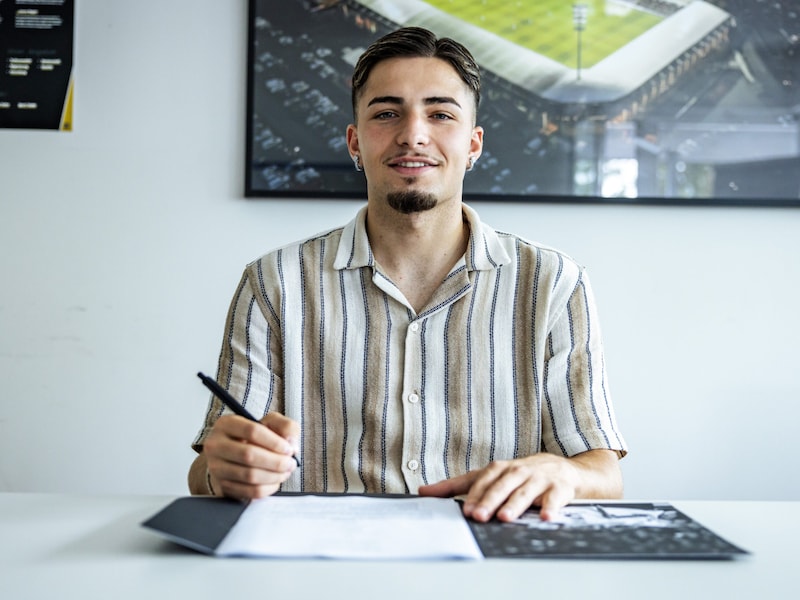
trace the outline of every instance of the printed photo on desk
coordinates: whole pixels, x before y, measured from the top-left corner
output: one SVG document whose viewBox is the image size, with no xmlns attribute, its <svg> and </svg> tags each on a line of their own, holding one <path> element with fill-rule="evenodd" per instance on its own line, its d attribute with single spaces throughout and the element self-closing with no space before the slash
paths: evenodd
<svg viewBox="0 0 800 600">
<path fill-rule="evenodd" d="M 727 541 L 669 504 L 629 503 L 592 503 L 566 506 L 557 521 L 541 521 L 536 510 L 529 510 L 513 523 L 492 522 L 486 523 L 469 522 L 485 558 L 616 558 L 639 559 L 728 559 L 747 555 L 748 552 Z"/>
<path fill-rule="evenodd" d="M 477 123 L 485 129 L 484 153 L 465 180 L 465 199 L 614 203 L 800 205 L 800 11 L 795 0 L 756 2 L 749 0 L 535 0 L 508 2 L 504 0 L 405 0 L 398 2 L 375 0 L 250 0 L 245 194 L 250 197 L 361 198 L 366 194 L 363 175 L 354 171 L 345 146 L 344 128 L 351 122 L 350 77 L 357 57 L 375 39 L 401 26 L 418 25 L 466 44 L 482 69 L 483 95 Z"/>
</svg>

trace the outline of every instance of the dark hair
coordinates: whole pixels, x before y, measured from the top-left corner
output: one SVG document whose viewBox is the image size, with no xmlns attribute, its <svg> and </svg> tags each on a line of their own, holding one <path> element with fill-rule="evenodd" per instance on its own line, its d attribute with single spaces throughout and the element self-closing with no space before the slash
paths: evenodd
<svg viewBox="0 0 800 600">
<path fill-rule="evenodd" d="M 481 90 L 481 82 L 479 68 L 469 50 L 461 44 L 450 38 L 437 38 L 431 31 L 418 27 L 405 27 L 390 33 L 375 41 L 360 57 L 355 67 L 352 79 L 352 109 L 355 120 L 358 100 L 372 69 L 380 62 L 388 59 L 402 57 L 421 57 L 438 58 L 446 61 L 453 67 L 474 95 L 476 113 L 480 102 Z"/>
</svg>

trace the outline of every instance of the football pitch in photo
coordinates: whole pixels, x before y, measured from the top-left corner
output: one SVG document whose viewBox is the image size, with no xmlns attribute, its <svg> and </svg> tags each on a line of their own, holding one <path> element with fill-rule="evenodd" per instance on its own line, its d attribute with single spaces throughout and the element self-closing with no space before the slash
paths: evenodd
<svg viewBox="0 0 800 600">
<path fill-rule="evenodd" d="M 428 4 L 453 16 L 571 68 L 575 68 L 577 60 L 577 34 L 573 21 L 573 2 L 557 0 L 427 0 Z M 631 3 L 611 0 L 586 0 L 581 3 L 587 6 L 586 26 L 581 35 L 581 61 L 584 68 L 588 68 L 610 55 L 660 22 L 663 18 L 639 9 Z"/>
</svg>

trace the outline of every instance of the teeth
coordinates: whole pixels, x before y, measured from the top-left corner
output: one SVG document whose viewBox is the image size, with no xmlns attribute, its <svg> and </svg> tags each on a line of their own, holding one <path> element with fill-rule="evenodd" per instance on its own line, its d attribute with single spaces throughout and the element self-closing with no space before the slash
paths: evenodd
<svg viewBox="0 0 800 600">
<path fill-rule="evenodd" d="M 397 164 L 399 166 L 407 168 L 414 168 L 423 167 L 427 166 L 427 163 L 421 162 L 402 162 Z"/>
</svg>

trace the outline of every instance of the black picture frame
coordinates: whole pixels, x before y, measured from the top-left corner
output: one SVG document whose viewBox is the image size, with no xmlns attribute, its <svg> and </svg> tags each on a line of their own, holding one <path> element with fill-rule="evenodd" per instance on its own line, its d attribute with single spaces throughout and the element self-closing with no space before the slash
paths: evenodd
<svg viewBox="0 0 800 600">
<path fill-rule="evenodd" d="M 345 145 L 345 128 L 351 121 L 350 76 L 357 57 L 373 40 L 403 25 L 419 25 L 463 42 L 474 53 L 483 73 L 483 99 L 477 121 L 486 129 L 484 151 L 475 169 L 465 176 L 465 200 L 704 205 L 800 206 L 800 4 L 795 0 L 583 0 L 568 7 L 571 27 L 578 59 L 574 68 L 528 50 L 468 21 L 467 13 L 482 0 L 460 1 L 447 14 L 420 0 L 282 0 L 249 0 L 245 196 L 251 198 L 366 198 L 363 174 L 354 170 Z M 592 27 L 600 28 L 599 9 L 606 15 L 612 9 L 654 13 L 659 22 L 591 66 L 581 66 L 581 52 L 593 44 Z M 537 32 L 535 19 L 515 24 Z M 522 3 L 540 7 L 544 1 Z"/>
</svg>

